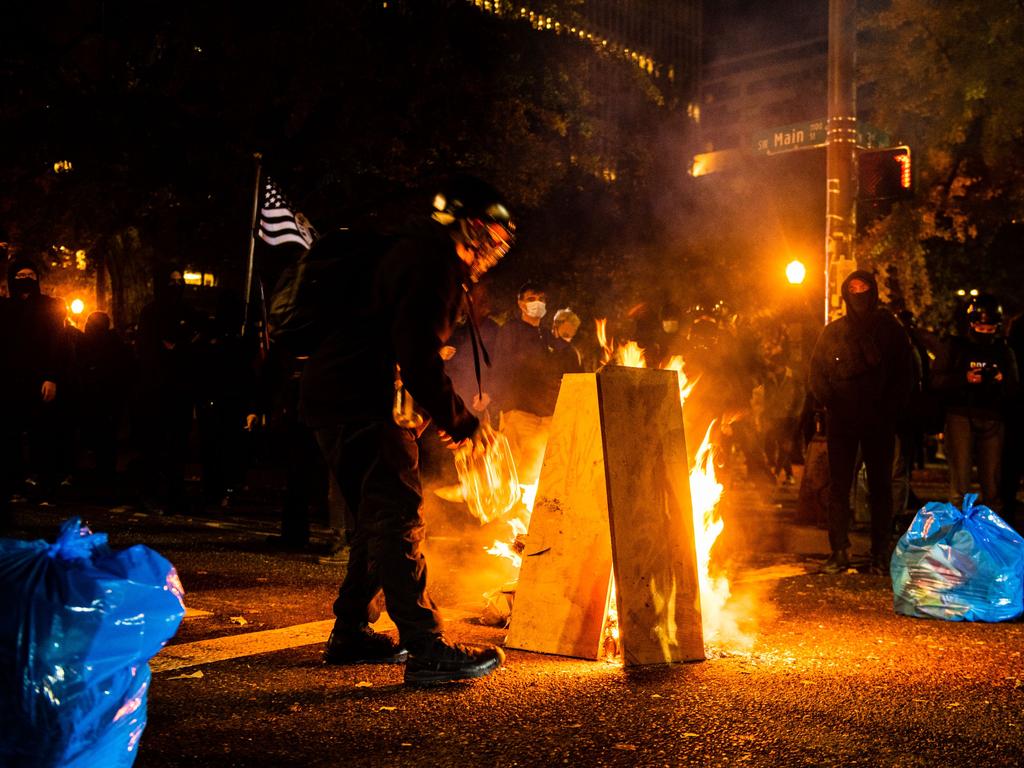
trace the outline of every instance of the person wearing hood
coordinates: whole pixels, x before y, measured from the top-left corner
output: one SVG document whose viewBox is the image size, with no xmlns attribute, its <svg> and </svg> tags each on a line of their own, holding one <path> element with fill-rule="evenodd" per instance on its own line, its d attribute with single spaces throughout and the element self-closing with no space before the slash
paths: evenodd
<svg viewBox="0 0 1024 768">
<path fill-rule="evenodd" d="M 972 299 L 965 311 L 967 334 L 949 339 L 948 349 L 934 375 L 934 386 L 942 394 L 946 415 L 944 435 L 950 482 L 950 501 L 958 505 L 969 488 L 972 464 L 977 464 L 982 503 L 998 511 L 1003 511 L 999 491 L 1001 458 L 1009 409 L 1018 390 L 1019 378 L 1015 355 L 1002 333 L 1003 311 L 995 297 L 984 293 Z"/>
<path fill-rule="evenodd" d="M 115 491 L 117 455 L 117 437 L 126 399 L 132 395 L 133 363 L 130 349 L 113 328 L 110 316 L 104 311 L 93 311 L 88 317 L 82 334 L 76 340 L 75 357 L 82 405 L 80 417 L 83 444 L 93 451 L 95 459 L 94 486 L 99 498 L 112 498 Z"/>
<path fill-rule="evenodd" d="M 871 573 L 887 574 L 891 540 L 893 507 L 891 485 L 897 423 L 914 387 L 913 353 L 908 336 L 894 314 L 879 306 L 878 288 L 874 275 L 857 269 L 844 280 L 841 291 L 848 314 L 826 325 L 815 344 L 810 365 L 809 388 L 825 411 L 830 487 L 828 518 L 831 555 L 825 565 L 825 573 L 843 573 L 849 566 L 850 493 L 860 448 L 867 472 L 871 518 Z"/>
<path fill-rule="evenodd" d="M 10 262 L 7 273 L 9 298 L 4 307 L 2 352 L 4 401 L 8 404 L 9 418 L 4 419 L 3 438 L 4 487 L 1 491 L 7 501 L 23 475 L 20 458 L 22 435 L 28 433 L 32 468 L 38 475 L 37 493 L 41 503 L 47 503 L 49 494 L 56 488 L 58 450 L 57 439 L 58 399 L 63 397 L 63 385 L 70 363 L 70 351 L 64 331 L 66 312 L 62 301 L 41 293 L 38 267 L 30 259 L 18 258 Z"/>
<path fill-rule="evenodd" d="M 140 495 L 144 506 L 164 514 L 181 514 L 188 511 L 185 476 L 193 414 L 194 356 L 198 324 L 197 315 L 185 298 L 183 272 L 177 268 L 167 272 L 166 282 L 155 286 L 156 298 L 141 311 L 136 349 L 139 363 L 138 420 L 136 424 L 141 451 Z"/>
</svg>

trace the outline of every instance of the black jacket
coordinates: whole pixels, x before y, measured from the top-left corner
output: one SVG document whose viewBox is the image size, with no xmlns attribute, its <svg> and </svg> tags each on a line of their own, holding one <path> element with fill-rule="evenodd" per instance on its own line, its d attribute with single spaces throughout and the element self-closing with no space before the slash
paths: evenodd
<svg viewBox="0 0 1024 768">
<path fill-rule="evenodd" d="M 858 278 L 870 284 L 871 303 L 865 312 L 850 311 L 846 315 L 828 324 L 821 332 L 811 357 L 809 386 L 815 398 L 826 410 L 828 429 L 838 433 L 860 432 L 879 427 L 894 428 L 900 414 L 907 404 L 915 383 L 913 355 L 909 339 L 903 327 L 892 313 L 877 306 L 877 288 L 873 275 L 862 271 L 855 271 L 843 282 L 843 294 L 850 306 L 848 285 L 853 279 Z"/>
<path fill-rule="evenodd" d="M 557 397 L 562 371 L 549 343 L 550 338 L 543 329 L 529 324 L 519 317 L 514 317 L 506 322 L 498 332 L 492 357 L 496 370 L 494 391 L 492 395 L 498 410 L 519 410 L 542 416 L 552 415 Z"/>
<path fill-rule="evenodd" d="M 4 390 L 36 393 L 45 380 L 60 384 L 66 381 L 71 363 L 71 350 L 64 329 L 65 310 L 61 301 L 45 295 L 38 294 L 25 298 L 9 298 L 0 307 L 0 351 L 4 372 Z"/>
<path fill-rule="evenodd" d="M 995 338 L 988 342 L 982 342 L 963 337 L 953 337 L 948 340 L 947 354 L 943 356 L 942 365 L 934 370 L 932 376 L 933 385 L 942 397 L 946 413 L 950 413 L 984 419 L 1004 420 L 1018 390 L 1019 376 L 1015 355 L 1004 338 Z M 967 379 L 968 371 L 973 369 L 982 373 L 983 381 L 977 384 L 970 384 Z M 995 381 L 995 371 L 1002 373 L 1001 381 Z"/>
<path fill-rule="evenodd" d="M 468 269 L 455 252 L 453 242 L 443 227 L 435 226 L 399 239 L 383 255 L 366 254 L 337 287 L 336 326 L 310 357 L 302 376 L 300 412 L 307 425 L 318 428 L 359 421 L 390 421 L 394 389 L 394 368 L 397 363 L 408 394 L 431 416 L 436 425 L 457 441 L 471 436 L 479 421 L 469 413 L 445 372 L 439 350 L 452 331 L 469 278 Z M 327 237 L 314 247 L 333 247 Z"/>
</svg>

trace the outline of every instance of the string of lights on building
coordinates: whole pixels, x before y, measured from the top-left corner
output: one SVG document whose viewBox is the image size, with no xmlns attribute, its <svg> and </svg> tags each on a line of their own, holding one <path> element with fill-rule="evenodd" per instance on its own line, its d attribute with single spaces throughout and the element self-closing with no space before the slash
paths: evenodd
<svg viewBox="0 0 1024 768">
<path fill-rule="evenodd" d="M 519 2 L 515 3 L 504 0 L 467 0 L 472 4 L 486 12 L 505 17 L 517 17 L 528 22 L 535 30 L 576 37 L 592 45 L 597 49 L 630 62 L 647 74 L 655 78 L 665 78 L 671 82 L 675 80 L 675 66 L 661 64 L 648 54 L 622 44 L 580 24 L 568 24 L 542 12 L 532 10 Z"/>
</svg>

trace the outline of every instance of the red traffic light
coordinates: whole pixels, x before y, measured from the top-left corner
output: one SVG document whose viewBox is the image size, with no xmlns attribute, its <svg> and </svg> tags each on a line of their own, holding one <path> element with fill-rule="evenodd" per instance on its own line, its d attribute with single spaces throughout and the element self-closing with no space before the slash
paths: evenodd
<svg viewBox="0 0 1024 768">
<path fill-rule="evenodd" d="M 911 197 L 913 193 L 913 179 L 910 147 L 904 145 L 885 149 L 861 151 L 858 155 L 858 169 L 859 185 L 858 198 L 862 200 L 873 200 L 896 199 Z"/>
</svg>

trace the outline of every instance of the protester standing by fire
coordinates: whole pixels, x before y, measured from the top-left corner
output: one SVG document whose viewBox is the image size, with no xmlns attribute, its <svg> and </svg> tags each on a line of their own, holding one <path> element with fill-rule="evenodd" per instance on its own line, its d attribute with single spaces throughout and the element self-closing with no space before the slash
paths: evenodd
<svg viewBox="0 0 1024 768">
<path fill-rule="evenodd" d="M 983 294 L 972 299 L 966 310 L 967 336 L 949 339 L 949 352 L 935 372 L 934 382 L 945 402 L 945 446 L 950 478 L 950 502 L 960 504 L 969 487 L 972 464 L 976 464 L 981 491 L 981 502 L 1000 512 L 1002 508 L 999 487 L 1000 467 L 1008 412 L 1019 386 L 1017 361 L 1002 332 L 1003 311 L 995 296 Z"/>
<path fill-rule="evenodd" d="M 471 414 L 454 391 L 439 352 L 450 334 L 470 284 L 501 259 L 513 242 L 513 228 L 507 208 L 494 188 L 476 179 L 461 176 L 434 198 L 433 224 L 400 237 L 380 255 L 350 260 L 351 270 L 337 292 L 347 300 L 336 309 L 336 325 L 311 356 L 303 374 L 300 406 L 304 420 L 316 430 L 317 439 L 356 522 L 347 572 L 334 605 L 336 624 L 327 644 L 327 663 L 406 662 L 405 682 L 419 684 L 486 676 L 504 661 L 501 649 L 457 644 L 444 637 L 442 617 L 427 591 L 426 563 L 421 547 L 424 536 L 416 429 L 397 425 L 392 412 L 396 366 L 407 391 L 454 443 L 470 442 L 474 450 L 481 450 L 494 439 L 492 431 Z M 400 644 L 369 628 L 378 615 L 378 598 L 382 590 L 389 614 L 398 627 Z M 331 249 L 336 241 L 328 235 L 313 247 Z"/>
<path fill-rule="evenodd" d="M 892 470 L 897 420 L 909 397 L 914 384 L 912 348 L 906 333 L 893 314 L 879 306 L 878 289 L 873 274 L 857 269 L 841 285 L 848 314 L 826 325 L 818 339 L 811 358 L 810 389 L 825 409 L 828 458 L 831 485 L 828 514 L 831 555 L 823 569 L 828 573 L 841 573 L 849 567 L 850 492 L 859 446 L 867 469 L 871 518 L 871 572 L 887 573 L 892 523 Z"/>
</svg>

